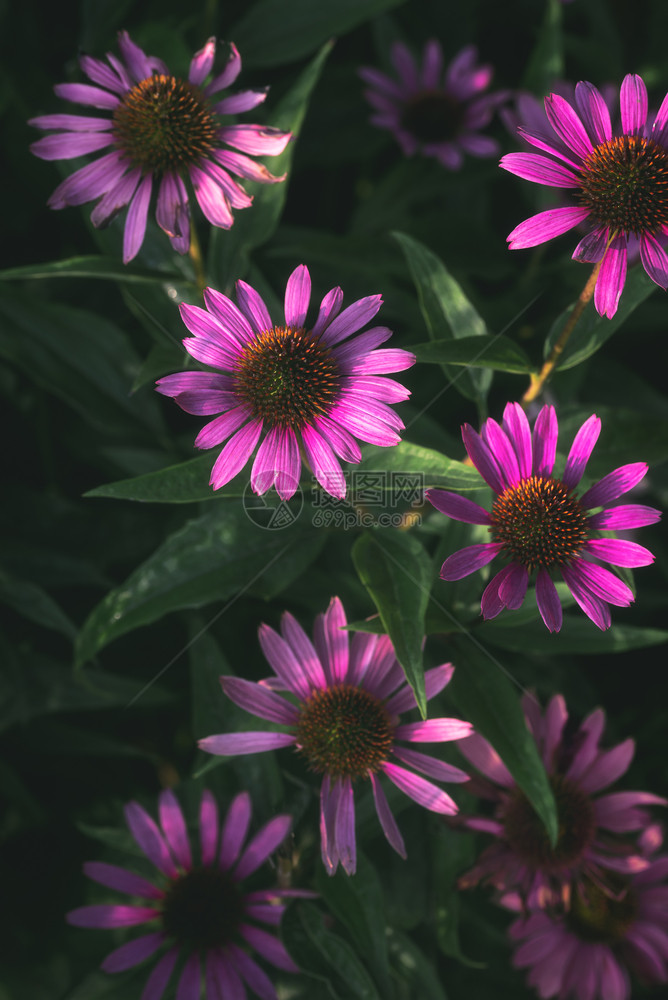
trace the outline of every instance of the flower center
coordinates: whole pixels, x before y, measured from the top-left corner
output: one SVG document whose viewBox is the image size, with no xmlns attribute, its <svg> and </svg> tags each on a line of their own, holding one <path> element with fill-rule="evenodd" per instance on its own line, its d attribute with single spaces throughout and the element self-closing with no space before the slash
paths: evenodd
<svg viewBox="0 0 668 1000">
<path fill-rule="evenodd" d="M 212 867 L 193 868 L 176 880 L 169 888 L 163 903 L 162 920 L 166 934 L 175 938 L 178 944 L 188 945 L 192 949 L 205 949 L 224 946 L 230 941 L 244 916 L 244 905 L 242 896 L 238 887 L 227 873 Z"/>
<path fill-rule="evenodd" d="M 627 234 L 657 233 L 668 221 L 668 151 L 651 139 L 635 135 L 623 135 L 601 144 L 593 149 L 582 166 L 579 197 L 582 205 L 590 209 L 595 222 Z"/>
<path fill-rule="evenodd" d="M 555 797 L 558 821 L 558 836 L 556 846 L 551 846 L 544 825 L 524 794 L 518 787 L 513 791 L 505 811 L 504 822 L 505 839 L 516 854 L 530 867 L 549 872 L 557 872 L 579 861 L 594 838 L 596 823 L 591 799 L 577 787 L 566 779 L 557 775 L 549 779 Z"/>
<path fill-rule="evenodd" d="M 566 915 L 567 926 L 580 938 L 586 941 L 612 945 L 623 939 L 636 918 L 637 910 L 637 899 L 622 876 L 616 876 L 607 872 L 610 888 L 596 884 L 586 877 L 572 895 L 570 911 Z"/>
<path fill-rule="evenodd" d="M 252 407 L 254 416 L 260 417 L 272 427 L 277 426 L 299 429 L 310 423 L 315 416 L 327 413 L 337 397 L 340 384 L 339 367 L 330 349 L 303 328 L 275 327 L 258 335 L 255 340 L 244 347 L 235 375 L 235 392 Z"/>
<path fill-rule="evenodd" d="M 400 123 L 402 127 L 420 141 L 424 143 L 451 141 L 458 135 L 464 120 L 464 108 L 461 102 L 445 93 L 437 91 L 423 91 L 413 96 L 407 103 L 402 112 Z"/>
<path fill-rule="evenodd" d="M 217 134 L 218 125 L 202 93 L 196 86 L 174 77 L 156 74 L 141 81 L 128 92 L 113 113 L 114 133 L 118 145 L 131 162 L 133 167 L 140 167 L 146 173 L 162 174 L 168 171 L 182 172 L 190 165 L 199 162 L 211 149 Z"/>
<path fill-rule="evenodd" d="M 314 691 L 302 705 L 297 730 L 297 745 L 315 771 L 335 777 L 361 777 L 377 771 L 386 760 L 393 742 L 394 729 L 383 703 L 369 692 L 349 684 L 337 684 L 327 688 Z"/>
<path fill-rule="evenodd" d="M 495 499 L 491 512 L 492 524 L 490 530 L 495 541 L 502 542 L 514 560 L 526 566 L 530 572 L 535 566 L 548 568 L 567 562 L 579 553 L 587 537 L 587 516 L 579 501 L 560 480 L 533 476 L 521 481 L 517 486 L 509 487 Z"/>
</svg>

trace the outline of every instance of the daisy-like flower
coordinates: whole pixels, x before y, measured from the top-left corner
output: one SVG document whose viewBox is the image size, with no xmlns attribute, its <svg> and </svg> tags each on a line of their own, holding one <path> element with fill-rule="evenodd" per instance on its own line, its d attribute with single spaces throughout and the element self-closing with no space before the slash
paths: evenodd
<svg viewBox="0 0 668 1000">
<path fill-rule="evenodd" d="M 315 324 L 311 328 L 305 323 L 311 295 L 311 279 L 306 265 L 299 265 L 289 278 L 285 294 L 285 324 L 274 324 L 260 295 L 242 280 L 236 283 L 237 304 L 210 287 L 203 292 L 207 309 L 181 304 L 181 317 L 193 336 L 182 341 L 189 354 L 200 362 L 219 368 L 219 372 L 186 372 L 167 376 L 157 381 L 158 392 L 173 397 L 185 411 L 199 415 L 221 414 L 202 428 L 194 444 L 201 449 L 212 448 L 229 438 L 213 465 L 210 482 L 216 490 L 233 478 L 246 465 L 264 430 L 266 434 L 254 461 L 250 480 L 253 491 L 262 495 L 274 485 L 282 500 L 289 499 L 297 490 L 301 469 L 300 446 L 315 477 L 326 492 L 338 498 L 345 497 L 346 482 L 337 457 L 356 464 L 362 456 L 355 438 L 384 447 L 398 443 L 403 423 L 388 404 L 407 399 L 411 393 L 395 380 L 378 376 L 408 368 L 415 363 L 415 356 L 403 349 L 375 349 L 392 335 L 387 327 L 374 327 L 352 339 L 348 339 L 375 316 L 383 301 L 379 294 L 360 299 L 341 311 L 343 293 L 337 286 L 323 298 Z"/>
<path fill-rule="evenodd" d="M 562 914 L 533 913 L 516 921 L 508 931 L 516 946 L 512 964 L 529 970 L 527 980 L 543 1000 L 553 997 L 564 1000 L 631 1000 L 632 992 L 629 970 L 646 983 L 665 983 L 668 979 L 668 855 L 656 855 L 644 870 L 628 877 L 619 876 L 602 883 L 585 880 L 574 894 L 570 910 Z M 651 828 L 642 836 L 643 846 L 662 842 L 657 828 Z"/>
<path fill-rule="evenodd" d="M 47 204 L 54 210 L 99 199 L 90 217 L 96 227 L 106 226 L 119 211 L 128 205 L 124 234 L 123 259 L 126 264 L 138 254 L 145 235 L 148 211 L 154 186 L 157 193 L 156 220 L 177 252 L 185 254 L 190 248 L 189 187 L 208 221 L 215 226 L 229 229 L 234 222 L 232 210 L 247 207 L 253 200 L 231 175 L 265 183 L 283 180 L 252 159 L 251 155 L 277 155 L 286 147 L 292 133 L 258 125 L 221 123 L 221 117 L 251 110 L 266 99 L 267 89 L 243 91 L 221 99 L 220 92 L 232 84 L 241 70 L 241 58 L 232 44 L 226 68 L 206 84 L 214 64 L 216 41 L 212 37 L 192 59 L 187 80 L 172 75 L 161 59 L 145 54 L 124 31 L 119 33 L 120 60 L 109 52 L 107 62 L 83 55 L 79 64 L 91 83 L 68 83 L 55 86 L 56 94 L 66 100 L 107 113 L 98 117 L 63 114 L 44 115 L 33 119 L 28 124 L 54 133 L 36 141 L 31 152 L 45 160 L 69 159 L 106 150 L 103 156 L 77 171 L 57 187 Z"/>
<path fill-rule="evenodd" d="M 573 253 L 574 260 L 601 264 L 593 298 L 599 315 L 614 316 L 626 280 L 628 240 L 638 240 L 642 264 L 649 277 L 662 288 L 668 287 L 668 256 L 664 248 L 668 225 L 668 94 L 663 101 L 650 128 L 646 87 L 640 76 L 627 74 L 620 89 L 621 126 L 613 129 L 608 105 L 596 87 L 587 82 L 578 82 L 572 102 L 554 92 L 544 99 L 547 119 L 541 131 L 519 128 L 521 137 L 541 152 L 506 154 L 499 165 L 522 178 L 572 192 L 571 204 L 538 213 L 516 227 L 508 237 L 511 250 L 538 245 L 584 223 L 588 230 Z"/>
<path fill-rule="evenodd" d="M 142 901 L 142 905 L 104 904 L 85 906 L 67 913 L 68 923 L 85 928 L 113 928 L 148 925 L 148 933 L 118 947 L 101 963 L 104 972 L 122 972 L 161 952 L 142 994 L 142 1000 L 161 1000 L 178 961 L 180 969 L 177 991 L 181 1000 L 199 1000 L 201 993 L 201 964 L 204 960 L 205 997 L 246 997 L 245 985 L 259 997 L 276 1000 L 277 994 L 266 973 L 248 953 L 251 948 L 278 969 L 299 971 L 277 937 L 256 924 L 278 927 L 286 906 L 278 903 L 281 898 L 315 895 L 307 890 L 276 889 L 244 891 L 243 882 L 259 868 L 284 840 L 291 826 L 291 816 L 281 814 L 270 821 L 245 845 L 251 818 L 250 796 L 244 791 L 232 801 L 219 834 L 219 813 L 214 797 L 206 790 L 201 798 L 199 863 L 194 860 L 182 810 L 172 791 L 162 791 L 159 800 L 159 826 L 136 801 L 125 806 L 126 820 L 135 842 L 160 873 L 154 882 L 121 867 L 101 862 L 86 862 L 83 872 L 98 883 Z"/>
<path fill-rule="evenodd" d="M 602 630 L 612 624 L 608 604 L 627 606 L 634 600 L 630 587 L 597 560 L 624 567 L 648 566 L 655 558 L 646 548 L 632 541 L 598 536 L 600 530 L 632 529 L 657 522 L 661 515 L 656 509 L 634 503 L 590 512 L 606 506 L 641 482 L 649 467 L 640 461 L 619 467 L 594 484 L 578 498 L 575 491 L 600 433 L 601 420 L 593 414 L 577 431 L 561 479 L 553 476 L 558 434 L 556 411 L 546 404 L 538 415 L 532 433 L 526 415 L 518 403 L 507 403 L 501 427 L 492 417 L 485 421 L 479 436 L 469 424 L 462 425 L 462 436 L 469 457 L 495 494 L 491 513 L 465 497 L 438 489 L 427 490 L 426 496 L 433 506 L 455 520 L 488 526 L 493 541 L 467 547 L 445 559 L 439 575 L 448 582 L 460 579 L 488 564 L 499 554 L 509 559 L 509 564 L 496 574 L 483 592 L 481 606 L 484 619 L 495 618 L 503 608 L 518 609 L 523 603 L 530 575 L 536 570 L 536 601 L 543 620 L 549 631 L 560 631 L 563 610 L 551 575 L 558 569 L 583 612 Z"/>
<path fill-rule="evenodd" d="M 495 109 L 506 100 L 506 92 L 483 94 L 492 79 L 492 67 L 477 64 L 477 49 L 469 45 L 457 55 L 444 72 L 444 58 L 440 43 L 433 39 L 425 44 L 421 67 L 417 64 L 407 47 L 399 41 L 392 46 L 391 58 L 399 77 L 398 81 L 373 68 L 360 68 L 359 75 L 370 88 L 363 93 L 375 111 L 371 123 L 392 133 L 407 157 L 419 153 L 436 158 L 446 169 L 457 170 L 461 167 L 465 153 L 477 157 L 490 157 L 498 154 L 497 141 L 479 132 L 490 123 Z"/>
<path fill-rule="evenodd" d="M 348 875 L 356 871 L 354 782 L 369 779 L 382 829 L 391 846 L 405 859 L 404 843 L 379 779 L 381 773 L 415 801 L 431 811 L 452 816 L 458 809 L 452 798 L 434 784 L 400 765 L 404 764 L 440 781 L 462 782 L 469 779 L 464 771 L 401 744 L 449 741 L 471 734 L 471 724 L 450 717 L 401 724 L 399 714 L 417 706 L 388 636 L 355 633 L 350 647 L 345 614 L 340 599 L 333 598 L 327 611 L 316 619 L 313 643 L 294 618 L 286 611 L 281 622 L 281 636 L 265 624 L 259 630 L 260 645 L 276 676 L 256 684 L 236 677 L 221 677 L 223 692 L 236 704 L 252 714 L 283 727 L 280 731 L 243 732 L 210 736 L 198 742 L 203 751 L 224 756 L 240 755 L 294 746 L 310 769 L 323 776 L 320 797 L 321 857 L 328 873 L 333 875 L 340 863 Z M 431 699 L 447 685 L 455 668 L 449 663 L 425 672 L 426 698 Z M 275 693 L 287 690 L 289 699 Z"/>
<path fill-rule="evenodd" d="M 528 909 L 577 906 L 573 893 L 583 882 L 600 884 L 611 873 L 626 876 L 645 870 L 649 864 L 640 850 L 622 835 L 648 827 L 650 818 L 645 806 L 668 805 L 668 801 L 650 793 L 635 791 L 603 792 L 627 771 L 636 747 L 631 738 L 607 750 L 599 746 L 605 725 L 605 714 L 599 707 L 576 728 L 570 723 L 565 702 L 561 694 L 553 696 L 543 715 L 535 698 L 527 693 L 522 700 L 526 722 L 543 761 L 556 802 L 559 833 L 557 843 L 551 847 L 544 825 L 492 746 L 477 733 L 457 744 L 461 752 L 488 780 L 475 779 L 482 794 L 496 802 L 494 818 L 468 818 L 464 823 L 470 828 L 494 835 L 497 842 L 484 851 L 473 869 L 461 878 L 462 887 L 471 887 L 482 880 L 504 893 L 516 893 Z"/>
</svg>

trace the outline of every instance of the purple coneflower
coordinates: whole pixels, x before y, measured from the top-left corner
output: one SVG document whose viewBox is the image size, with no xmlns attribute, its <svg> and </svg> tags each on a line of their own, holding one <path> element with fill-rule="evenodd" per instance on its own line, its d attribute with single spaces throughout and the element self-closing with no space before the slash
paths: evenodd
<svg viewBox="0 0 668 1000">
<path fill-rule="evenodd" d="M 360 68 L 359 74 L 369 86 L 364 95 L 375 110 L 370 122 L 378 127 L 391 131 L 407 157 L 418 153 L 436 158 L 445 168 L 456 170 L 461 167 L 465 153 L 478 157 L 490 157 L 498 154 L 499 144 L 491 138 L 480 134 L 480 130 L 489 124 L 495 110 L 507 97 L 506 93 L 483 94 L 492 79 L 492 69 L 488 66 L 476 65 L 477 51 L 473 45 L 463 48 L 444 72 L 443 52 L 439 41 L 432 39 L 425 44 L 421 68 L 417 65 L 408 48 L 402 42 L 396 42 L 391 48 L 391 58 L 399 76 L 398 81 L 373 68 Z"/>
<path fill-rule="evenodd" d="M 647 827 L 650 818 L 644 806 L 668 804 L 667 800 L 646 792 L 627 791 L 599 794 L 628 770 L 636 746 L 631 738 L 605 751 L 599 745 L 606 721 L 602 708 L 591 713 L 577 729 L 569 723 L 566 705 L 562 695 L 552 697 L 543 715 L 534 696 L 526 694 L 522 702 L 526 721 L 543 761 L 556 802 L 559 833 L 557 843 L 552 847 L 542 822 L 492 746 L 478 733 L 458 743 L 459 750 L 489 781 L 474 779 L 483 794 L 497 802 L 494 819 L 470 818 L 464 821 L 469 828 L 492 834 L 498 841 L 484 851 L 474 868 L 462 878 L 461 884 L 467 888 L 483 880 L 504 893 L 516 893 L 528 909 L 577 906 L 573 894 L 583 881 L 600 884 L 610 872 L 626 876 L 644 870 L 648 864 L 641 851 L 620 836 Z"/>
<path fill-rule="evenodd" d="M 234 222 L 232 210 L 249 206 L 252 200 L 230 174 L 264 183 L 283 181 L 247 155 L 276 155 L 284 149 L 292 133 L 259 125 L 221 124 L 220 117 L 248 111 L 264 101 L 268 89 L 245 91 L 220 99 L 220 92 L 232 84 L 241 70 L 241 57 L 233 44 L 225 70 L 205 84 L 213 68 L 216 45 L 214 37 L 192 58 L 187 80 L 172 75 L 162 60 L 145 54 L 124 31 L 119 33 L 120 60 L 109 52 L 108 64 L 89 56 L 81 56 L 80 66 L 92 84 L 69 83 L 56 85 L 55 93 L 66 100 L 107 112 L 102 118 L 57 113 L 31 119 L 30 125 L 55 132 L 35 142 L 30 149 L 45 160 L 70 159 L 107 149 L 102 157 L 75 172 L 56 188 L 48 203 L 54 210 L 99 199 L 90 217 L 96 227 L 105 226 L 124 206 L 129 206 L 124 230 L 123 259 L 126 264 L 137 255 L 144 239 L 148 210 L 155 181 L 157 194 L 156 219 L 178 253 L 186 253 L 190 246 L 189 185 L 210 224 L 229 229 Z"/>
<path fill-rule="evenodd" d="M 490 513 L 463 496 L 438 489 L 427 490 L 426 496 L 433 506 L 455 520 L 488 526 L 493 541 L 464 548 L 444 560 L 440 575 L 447 581 L 459 580 L 491 562 L 498 553 L 511 560 L 489 583 L 482 595 L 481 609 L 484 619 L 495 618 L 503 608 L 518 609 L 524 601 L 530 574 L 536 569 L 536 601 L 543 620 L 549 631 L 560 631 L 563 611 L 551 574 L 558 569 L 583 612 L 602 630 L 611 625 L 609 605 L 628 606 L 633 600 L 633 593 L 623 581 L 595 560 L 602 560 L 623 568 L 648 565 L 655 559 L 647 549 L 632 541 L 597 536 L 600 530 L 635 528 L 657 522 L 661 512 L 643 505 L 622 505 L 590 514 L 591 509 L 603 508 L 642 481 L 649 467 L 640 461 L 619 467 L 594 484 L 579 497 L 573 492 L 581 479 L 600 432 L 601 420 L 593 414 L 577 432 L 560 479 L 553 476 L 558 434 L 556 411 L 546 404 L 537 416 L 532 435 L 527 418 L 519 403 L 507 403 L 501 427 L 492 417 L 485 421 L 479 436 L 469 424 L 463 424 L 462 435 L 468 456 L 496 495 Z"/>
<path fill-rule="evenodd" d="M 416 357 L 403 349 L 375 349 L 392 335 L 387 327 L 374 327 L 350 340 L 379 310 L 383 300 L 379 294 L 360 299 L 341 311 L 343 292 L 335 287 L 323 298 L 315 325 L 309 328 L 305 322 L 311 295 L 311 279 L 306 265 L 299 265 L 289 277 L 285 294 L 285 324 L 275 325 L 261 296 L 243 280 L 236 283 L 237 304 L 210 287 L 203 291 L 207 310 L 182 303 L 180 315 L 193 336 L 182 341 L 191 356 L 224 372 L 186 372 L 167 376 L 157 381 L 158 392 L 173 397 L 185 411 L 200 415 L 221 414 L 202 429 L 194 442 L 200 448 L 213 448 L 229 438 L 213 465 L 210 482 L 215 490 L 231 480 L 247 463 L 264 430 L 266 434 L 252 466 L 251 487 L 260 495 L 275 485 L 281 500 L 289 499 L 297 490 L 301 469 L 300 445 L 315 477 L 326 492 L 341 499 L 347 488 L 338 457 L 357 464 L 362 456 L 355 438 L 384 447 L 398 443 L 403 423 L 388 404 L 404 400 L 411 394 L 399 383 L 381 375 L 409 368 Z"/>
<path fill-rule="evenodd" d="M 452 798 L 434 784 L 400 765 L 404 764 L 438 780 L 457 782 L 468 781 L 468 776 L 458 768 L 401 745 L 401 741 L 423 743 L 455 740 L 472 733 L 471 723 L 445 718 L 400 724 L 399 714 L 417 706 L 388 636 L 354 633 L 350 649 L 345 613 L 339 598 L 333 598 L 327 611 L 316 618 L 313 644 L 293 616 L 286 612 L 282 618 L 280 635 L 264 624 L 258 632 L 262 650 L 277 676 L 256 684 L 236 677 L 221 677 L 224 694 L 248 712 L 285 728 L 279 731 L 243 732 L 210 736 L 198 742 L 204 751 L 225 756 L 255 753 L 293 745 L 312 771 L 322 775 L 320 822 L 322 859 L 329 874 L 334 874 L 339 863 L 349 875 L 356 871 L 354 782 L 361 779 L 370 779 L 378 818 L 389 843 L 402 857 L 406 857 L 404 843 L 380 782 L 381 773 L 415 801 L 433 811 L 452 816 L 458 809 Z M 451 664 L 444 664 L 425 672 L 426 699 L 431 699 L 448 684 L 454 669 Z M 287 691 L 296 701 L 275 694 L 276 690 Z"/>
<path fill-rule="evenodd" d="M 516 921 L 508 931 L 517 946 L 513 959 L 514 966 L 529 969 L 527 980 L 543 1000 L 554 997 L 562 1000 L 631 1000 L 630 970 L 646 983 L 665 983 L 668 979 L 668 855 L 659 855 L 651 858 L 643 871 L 627 877 L 620 876 L 609 878 L 603 883 L 585 880 L 574 893 L 570 910 L 562 914 L 533 913 Z M 641 839 L 645 848 L 661 844 L 661 835 L 655 826 L 648 829 Z"/>
<path fill-rule="evenodd" d="M 132 801 L 124 808 L 128 826 L 138 846 L 160 873 L 156 884 L 121 867 L 101 862 L 86 862 L 83 872 L 98 883 L 143 901 L 143 905 L 104 904 L 81 907 L 67 914 L 67 921 L 74 926 L 105 929 L 149 924 L 150 932 L 121 946 L 108 955 L 102 964 L 104 972 L 123 972 L 162 951 L 144 989 L 141 1000 L 161 1000 L 180 955 L 184 960 L 178 982 L 178 998 L 199 1000 L 203 958 L 207 997 L 231 996 L 245 998 L 244 982 L 258 997 L 276 999 L 277 993 L 264 971 L 247 952 L 250 947 L 278 969 L 298 971 L 279 939 L 255 923 L 277 927 L 286 908 L 278 903 L 279 898 L 315 895 L 305 890 L 275 889 L 243 892 L 243 881 L 255 872 L 281 844 L 291 827 L 291 816 L 280 814 L 266 824 L 244 848 L 251 818 L 250 796 L 243 791 L 231 803 L 219 835 L 218 807 L 210 792 L 204 791 L 200 806 L 200 863 L 194 861 L 182 810 L 172 791 L 162 791 L 159 801 L 160 827 L 138 803 Z"/>
<path fill-rule="evenodd" d="M 663 246 L 668 230 L 668 95 L 664 99 L 651 127 L 648 121 L 648 100 L 645 84 L 639 75 L 627 74 L 620 89 L 621 127 L 613 129 L 608 105 L 596 87 L 587 82 L 578 82 L 572 102 L 554 93 L 545 98 L 546 124 L 541 132 L 520 128 L 520 136 L 541 153 L 510 153 L 501 158 L 501 167 L 525 179 L 574 192 L 571 204 L 538 213 L 515 228 L 508 238 L 511 250 L 535 246 L 586 222 L 588 230 L 573 253 L 574 260 L 601 264 L 593 297 L 598 314 L 613 317 L 626 279 L 628 240 L 639 240 L 641 261 L 649 277 L 662 288 L 668 287 L 668 256 Z"/>
</svg>

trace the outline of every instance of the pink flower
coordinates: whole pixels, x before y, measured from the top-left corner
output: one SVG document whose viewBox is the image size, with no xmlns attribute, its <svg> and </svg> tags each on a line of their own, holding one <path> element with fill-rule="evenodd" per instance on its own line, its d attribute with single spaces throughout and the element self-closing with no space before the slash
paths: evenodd
<svg viewBox="0 0 668 1000">
<path fill-rule="evenodd" d="M 462 166 L 464 153 L 477 157 L 489 157 L 498 154 L 499 146 L 495 140 L 480 134 L 480 130 L 489 124 L 495 110 L 507 97 L 505 92 L 483 94 L 489 85 L 492 75 L 491 67 L 476 64 L 478 50 L 472 45 L 461 50 L 444 72 L 443 52 L 439 42 L 433 39 L 425 43 L 422 66 L 417 65 L 408 48 L 399 41 L 392 46 L 391 57 L 399 77 L 398 81 L 373 68 L 361 68 L 358 73 L 369 86 L 364 95 L 375 110 L 371 123 L 392 133 L 407 157 L 418 153 L 436 158 L 446 169 L 457 170 Z"/>
<path fill-rule="evenodd" d="M 335 872 L 339 863 L 349 875 L 356 871 L 354 781 L 370 780 L 378 818 L 390 845 L 405 858 L 404 843 L 380 783 L 381 773 L 424 808 L 450 816 L 458 810 L 452 798 L 431 782 L 400 765 L 405 765 L 438 780 L 464 782 L 469 777 L 459 769 L 402 745 L 407 743 L 441 742 L 460 738 L 472 732 L 470 723 L 448 717 L 401 724 L 398 714 L 417 706 L 387 635 L 355 633 L 350 647 L 342 601 L 333 597 L 327 612 L 316 619 L 313 644 L 291 614 L 283 614 L 280 635 L 264 624 L 259 631 L 260 646 L 277 676 L 255 683 L 235 677 L 221 677 L 223 692 L 245 710 L 282 727 L 276 731 L 244 732 L 210 736 L 198 742 L 203 751 L 224 756 L 239 755 L 294 746 L 314 772 L 322 774 L 320 823 L 322 859 L 329 875 Z M 426 698 L 431 699 L 447 685 L 455 669 L 448 663 L 425 672 Z M 293 698 L 276 695 L 276 691 L 287 691 Z"/>
<path fill-rule="evenodd" d="M 124 232 L 123 259 L 126 264 L 137 255 L 144 239 L 149 206 L 155 183 L 157 191 L 156 220 L 177 252 L 185 254 L 190 248 L 189 186 L 193 191 L 204 215 L 212 225 L 227 229 L 233 225 L 232 209 L 248 207 L 253 200 L 230 174 L 264 183 L 282 181 L 247 155 L 276 155 L 285 148 L 292 134 L 260 125 L 222 124 L 218 118 L 251 110 L 266 99 L 267 89 L 244 91 L 220 99 L 220 92 L 233 83 L 241 70 L 241 58 L 232 44 L 226 68 L 205 85 L 214 65 L 216 42 L 212 37 L 192 59 L 187 80 L 172 75 L 162 60 L 145 54 L 124 31 L 119 33 L 120 60 L 109 52 L 108 63 L 83 55 L 79 63 L 92 84 L 69 83 L 55 86 L 55 93 L 66 100 L 105 112 L 100 118 L 59 113 L 33 118 L 28 124 L 54 132 L 32 144 L 32 153 L 46 160 L 70 159 L 108 149 L 102 157 L 75 172 L 57 187 L 48 203 L 54 210 L 99 199 L 90 217 L 96 227 L 106 226 L 123 207 L 128 206 Z"/>
<path fill-rule="evenodd" d="M 491 562 L 499 553 L 510 561 L 489 583 L 482 595 L 481 608 L 484 619 L 495 618 L 503 608 L 518 609 L 524 601 L 530 576 L 536 569 L 536 601 L 543 620 L 549 631 L 560 631 L 563 611 L 551 574 L 559 570 L 581 610 L 602 630 L 611 625 L 609 605 L 628 606 L 633 600 L 633 592 L 620 578 L 598 563 L 604 561 L 621 567 L 641 567 L 654 561 L 652 553 L 636 542 L 598 536 L 600 530 L 637 528 L 660 520 L 660 511 L 636 504 L 605 508 L 644 479 L 648 466 L 640 461 L 619 467 L 594 484 L 579 499 L 575 493 L 600 432 L 601 420 L 593 414 L 577 432 L 560 479 L 553 476 L 558 434 L 556 411 L 546 404 L 537 416 L 532 433 L 526 416 L 518 403 L 507 403 L 501 427 L 492 417 L 485 421 L 479 436 L 469 424 L 463 424 L 462 435 L 469 457 L 495 494 L 491 513 L 461 495 L 437 489 L 426 490 L 426 498 L 441 512 L 458 521 L 488 526 L 493 541 L 467 547 L 445 559 L 440 576 L 447 581 L 459 580 Z M 603 508 L 592 515 L 588 511 Z"/>
<path fill-rule="evenodd" d="M 631 876 L 612 878 L 603 883 L 585 881 L 574 894 L 571 909 L 563 914 L 533 913 L 516 921 L 508 931 L 516 946 L 513 963 L 516 967 L 528 969 L 527 981 L 543 1000 L 554 997 L 562 1000 L 631 1000 L 632 988 L 628 969 L 648 983 L 665 983 L 668 979 L 668 855 L 651 857 L 645 870 Z M 648 846 L 662 843 L 657 828 L 649 828 L 641 839 L 647 853 L 653 853 Z"/>
<path fill-rule="evenodd" d="M 157 382 L 158 392 L 173 397 L 185 411 L 200 415 L 221 414 L 202 428 L 194 444 L 201 448 L 213 448 L 229 438 L 213 465 L 210 482 L 216 490 L 233 478 L 247 464 L 264 430 L 266 434 L 253 463 L 250 486 L 261 495 L 274 485 L 282 500 L 291 498 L 299 485 L 302 451 L 322 489 L 338 498 L 345 496 L 346 484 L 338 458 L 357 464 L 362 456 L 355 438 L 385 447 L 398 443 L 403 423 L 388 404 L 407 399 L 410 391 L 383 374 L 403 370 L 415 364 L 415 355 L 400 349 L 375 349 L 392 335 L 387 327 L 373 327 L 353 339 L 349 339 L 376 315 L 383 301 L 380 294 L 362 298 L 341 311 L 343 292 L 335 287 L 323 298 L 315 324 L 310 328 L 306 321 L 312 291 L 308 267 L 301 265 L 290 275 L 285 292 L 285 325 L 274 323 L 260 294 L 242 280 L 236 283 L 237 303 L 209 287 L 203 292 L 207 309 L 181 304 L 181 317 L 193 336 L 182 343 L 194 359 L 217 368 L 218 372 L 187 372 L 165 376 Z"/>
<path fill-rule="evenodd" d="M 626 772 L 634 755 L 635 743 L 630 739 L 605 751 L 599 744 L 606 723 L 603 709 L 596 709 L 574 730 L 562 695 L 552 697 L 543 715 L 534 697 L 528 694 L 522 699 L 526 722 L 538 748 L 557 803 L 559 838 L 553 848 L 539 818 L 491 745 L 477 733 L 457 744 L 461 752 L 493 785 L 482 784 L 482 792 L 496 802 L 494 819 L 472 818 L 464 821 L 469 828 L 492 834 L 497 841 L 483 852 L 474 868 L 461 879 L 466 888 L 482 880 L 505 893 L 517 893 L 523 905 L 531 909 L 555 906 L 570 907 L 572 894 L 584 881 L 600 884 L 611 872 L 625 876 L 644 871 L 649 865 L 642 853 L 622 835 L 645 828 L 649 821 L 646 805 L 668 805 L 668 801 L 650 793 L 630 791 L 601 793 Z"/>
<path fill-rule="evenodd" d="M 293 972 L 299 971 L 279 940 L 256 923 L 277 927 L 286 907 L 276 903 L 280 898 L 315 895 L 305 890 L 274 889 L 244 892 L 242 882 L 256 871 L 280 845 L 290 830 L 291 816 L 280 814 L 266 824 L 244 847 L 251 819 L 250 797 L 244 791 L 232 801 L 219 836 L 218 807 L 210 792 L 204 791 L 201 802 L 199 863 L 194 860 L 182 810 L 172 791 L 162 791 L 159 800 L 160 827 L 138 803 L 132 802 L 125 807 L 126 820 L 135 842 L 160 873 L 155 883 L 120 867 L 101 862 L 86 862 L 83 872 L 98 883 L 143 901 L 143 905 L 105 904 L 86 906 L 67 913 L 67 922 L 78 927 L 109 929 L 149 924 L 150 932 L 113 950 L 101 965 L 105 972 L 125 971 L 162 951 L 142 993 L 142 1000 L 161 1000 L 180 954 L 186 959 L 178 982 L 178 998 L 200 998 L 200 955 L 204 957 L 206 994 L 211 1000 L 220 996 L 245 997 L 244 983 L 259 997 L 276 1000 L 277 994 L 265 972 L 248 953 L 249 946 L 275 967 Z"/>
<path fill-rule="evenodd" d="M 516 227 L 508 238 L 511 249 L 533 247 L 586 222 L 588 231 L 575 249 L 572 258 L 589 263 L 602 262 L 593 297 L 598 314 L 614 317 L 625 282 L 629 240 L 639 240 L 641 261 L 648 276 L 662 288 L 668 287 L 668 257 L 663 245 L 668 229 L 668 196 L 665 191 L 668 174 L 668 94 L 664 99 L 653 122 L 648 113 L 647 89 L 641 77 L 629 73 L 620 88 L 621 127 L 613 129 L 608 104 L 592 83 L 578 82 L 572 101 L 554 93 L 545 98 L 546 122 L 542 130 L 519 129 L 522 138 L 541 152 L 508 154 L 501 158 L 501 167 L 525 179 L 572 192 L 571 204 L 538 213 Z"/>
</svg>

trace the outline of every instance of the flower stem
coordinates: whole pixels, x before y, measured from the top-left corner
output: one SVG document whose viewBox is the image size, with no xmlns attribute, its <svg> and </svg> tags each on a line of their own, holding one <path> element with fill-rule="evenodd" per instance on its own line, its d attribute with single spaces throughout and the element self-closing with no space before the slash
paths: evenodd
<svg viewBox="0 0 668 1000">
<path fill-rule="evenodd" d="M 189 253 L 195 274 L 195 279 L 198 288 L 201 294 L 207 286 L 207 281 L 203 264 L 201 248 L 194 224 L 191 228 L 191 237 Z"/>
<path fill-rule="evenodd" d="M 520 401 L 523 407 L 536 399 L 554 370 L 561 355 L 571 335 L 587 304 L 592 298 L 600 269 L 602 264 L 602 259 L 594 267 L 563 329 L 538 375 L 532 374 L 530 384 Z"/>
</svg>

